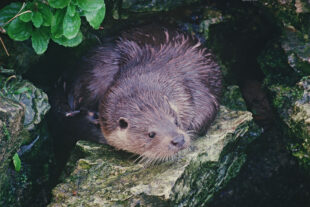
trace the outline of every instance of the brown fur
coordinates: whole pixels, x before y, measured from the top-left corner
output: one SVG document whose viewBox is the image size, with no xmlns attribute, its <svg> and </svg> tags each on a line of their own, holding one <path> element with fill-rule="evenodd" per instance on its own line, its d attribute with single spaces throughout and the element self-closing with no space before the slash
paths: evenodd
<svg viewBox="0 0 310 207">
<path fill-rule="evenodd" d="M 221 90 L 221 72 L 211 53 L 202 47 L 198 39 L 178 31 L 152 25 L 133 29 L 118 38 L 113 45 L 100 46 L 84 59 L 83 69 L 73 87 L 74 101 L 74 110 L 83 107 L 88 107 L 92 110 L 99 110 L 99 119 L 102 132 L 108 144 L 120 149 L 129 151 L 151 159 L 168 159 L 176 153 L 190 145 L 190 135 L 205 133 L 208 127 L 215 118 L 219 105 L 219 98 Z M 184 135 L 184 143 L 177 147 L 171 144 L 172 138 Z M 128 123 L 128 127 L 124 129 L 120 127 L 119 119 L 124 119 Z M 147 136 L 151 132 L 156 132 L 156 136 L 152 139 Z"/>
</svg>

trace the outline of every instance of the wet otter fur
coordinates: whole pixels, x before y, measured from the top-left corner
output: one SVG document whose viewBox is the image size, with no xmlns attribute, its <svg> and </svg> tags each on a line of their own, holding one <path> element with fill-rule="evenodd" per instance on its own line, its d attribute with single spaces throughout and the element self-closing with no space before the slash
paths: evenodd
<svg viewBox="0 0 310 207">
<path fill-rule="evenodd" d="M 107 143 L 115 148 L 139 154 L 142 160 L 167 160 L 174 157 L 179 151 L 190 146 L 191 136 L 204 134 L 216 115 L 219 105 L 219 98 L 221 93 L 222 79 L 219 67 L 210 51 L 203 47 L 198 39 L 182 32 L 166 27 L 151 25 L 133 29 L 127 32 L 123 32 L 115 41 L 97 47 L 85 57 L 79 65 L 80 71 L 70 87 L 67 97 L 67 101 L 70 108 L 66 114 L 71 120 L 78 116 L 88 125 L 92 125 L 89 129 L 94 131 L 99 122 L 103 136 L 96 136 L 95 132 L 92 140 L 103 143 Z M 98 120 L 93 116 L 98 113 Z M 79 112 L 85 108 L 83 115 Z"/>
</svg>

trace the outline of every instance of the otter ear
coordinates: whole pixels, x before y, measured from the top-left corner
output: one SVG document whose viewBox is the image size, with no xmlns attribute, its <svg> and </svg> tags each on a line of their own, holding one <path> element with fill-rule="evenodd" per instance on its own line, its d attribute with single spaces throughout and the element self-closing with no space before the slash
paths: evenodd
<svg viewBox="0 0 310 207">
<path fill-rule="evenodd" d="M 121 129 L 126 129 L 128 126 L 128 120 L 125 118 L 122 117 L 118 120 L 118 124 Z"/>
</svg>

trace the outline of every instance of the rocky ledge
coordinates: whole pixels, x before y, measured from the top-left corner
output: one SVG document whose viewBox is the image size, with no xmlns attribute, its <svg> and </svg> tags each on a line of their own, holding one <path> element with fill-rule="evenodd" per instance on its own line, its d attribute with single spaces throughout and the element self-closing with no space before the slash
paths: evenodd
<svg viewBox="0 0 310 207">
<path fill-rule="evenodd" d="M 251 113 L 243 110 L 236 110 L 236 103 L 233 107 L 221 106 L 218 116 L 206 135 L 193 141 L 191 149 L 183 153 L 177 160 L 150 166 L 144 166 L 134 162 L 136 157 L 126 152 L 116 151 L 111 147 L 84 141 L 79 141 L 76 146 L 73 152 L 65 173 L 63 183 L 59 184 L 54 188 L 52 201 L 48 207 L 69 206 L 186 206 L 204 206 L 213 196 L 217 192 L 231 179 L 236 176 L 246 159 L 245 150 L 246 146 L 255 138 L 260 135 L 261 130 L 254 124 Z M 239 87 L 229 87 L 226 94 L 226 102 L 228 97 L 233 97 L 241 93 L 235 92 Z M 241 99 L 229 100 L 232 103 Z"/>
</svg>

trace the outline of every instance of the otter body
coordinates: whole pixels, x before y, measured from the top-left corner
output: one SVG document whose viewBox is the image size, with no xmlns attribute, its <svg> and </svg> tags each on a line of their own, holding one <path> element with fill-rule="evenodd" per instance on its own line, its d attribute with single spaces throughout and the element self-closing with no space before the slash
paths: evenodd
<svg viewBox="0 0 310 207">
<path fill-rule="evenodd" d="M 214 119 L 218 109 L 222 83 L 221 72 L 211 53 L 202 47 L 198 39 L 173 29 L 153 25 L 134 29 L 120 35 L 114 42 L 97 47 L 85 57 L 80 65 L 80 71 L 75 79 L 70 85 L 66 99 L 70 109 L 68 113 L 71 119 L 77 117 L 82 118 L 87 125 L 91 124 L 90 130 L 100 129 L 103 136 L 94 135 L 91 139 L 102 143 L 106 142 L 116 148 L 135 153 L 146 159 L 157 160 L 169 159 L 181 150 L 188 147 L 190 143 L 191 136 L 205 133 L 208 127 Z M 85 114 L 80 114 L 80 109 L 86 109 Z M 98 113 L 98 119 L 93 115 Z"/>
</svg>

